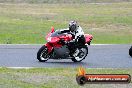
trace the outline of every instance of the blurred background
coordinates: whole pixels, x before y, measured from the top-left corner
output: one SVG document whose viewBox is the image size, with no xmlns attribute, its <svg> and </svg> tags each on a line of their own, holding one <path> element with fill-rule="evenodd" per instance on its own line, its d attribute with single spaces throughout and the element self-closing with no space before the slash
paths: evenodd
<svg viewBox="0 0 132 88">
<path fill-rule="evenodd" d="M 42 44 L 46 42 L 45 39 L 45 35 L 51 30 L 51 26 L 54 26 L 56 30 L 59 29 L 67 28 L 70 20 L 77 20 L 79 24 L 83 29 L 85 33 L 93 34 L 94 38 L 94 39 L 92 43 L 101 44 L 132 44 L 132 0 L 0 0 L 0 44 Z"/>
</svg>

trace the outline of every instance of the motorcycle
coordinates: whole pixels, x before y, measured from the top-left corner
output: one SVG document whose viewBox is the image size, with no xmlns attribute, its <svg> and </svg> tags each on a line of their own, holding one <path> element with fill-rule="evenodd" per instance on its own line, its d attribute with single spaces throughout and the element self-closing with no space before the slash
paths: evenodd
<svg viewBox="0 0 132 88">
<path fill-rule="evenodd" d="M 132 45 L 129 50 L 129 54 L 132 58 Z"/>
<path fill-rule="evenodd" d="M 71 54 L 70 52 L 71 50 L 67 47 L 69 47 L 68 45 L 63 43 L 62 40 L 65 42 L 68 42 L 73 39 L 71 34 L 69 33 L 61 33 L 61 31 L 60 30 L 56 30 L 56 32 L 52 26 L 51 31 L 51 32 L 46 35 L 46 37 L 47 43 L 42 46 L 37 53 L 37 58 L 40 62 L 44 62 L 48 60 L 49 59 L 70 59 L 74 62 L 82 62 L 80 61 L 84 60 L 88 53 L 88 44 L 89 46 L 93 38 L 93 36 L 89 34 L 86 34 L 84 35 L 85 39 L 85 44 L 83 46 L 79 46 L 75 51 L 75 52 Z"/>
</svg>

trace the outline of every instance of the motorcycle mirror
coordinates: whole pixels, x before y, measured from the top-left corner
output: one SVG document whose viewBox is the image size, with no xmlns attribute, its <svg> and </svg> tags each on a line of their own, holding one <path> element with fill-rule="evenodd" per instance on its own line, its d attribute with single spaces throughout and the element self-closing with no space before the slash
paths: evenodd
<svg viewBox="0 0 132 88">
<path fill-rule="evenodd" d="M 55 31 L 53 25 L 51 28 L 51 33 L 53 33 Z"/>
</svg>

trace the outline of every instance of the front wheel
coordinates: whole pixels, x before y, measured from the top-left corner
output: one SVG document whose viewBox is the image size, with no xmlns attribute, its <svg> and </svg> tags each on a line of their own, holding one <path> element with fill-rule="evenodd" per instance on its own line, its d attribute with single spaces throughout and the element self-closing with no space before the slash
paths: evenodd
<svg viewBox="0 0 132 88">
<path fill-rule="evenodd" d="M 40 62 L 44 62 L 48 60 L 50 56 L 48 54 L 48 50 L 46 46 L 42 46 L 37 53 L 37 58 Z"/>
<path fill-rule="evenodd" d="M 75 62 L 82 62 L 80 61 L 84 60 L 88 53 L 88 47 L 86 45 L 80 48 L 78 48 L 79 52 L 77 55 L 72 58 L 72 61 Z"/>
</svg>

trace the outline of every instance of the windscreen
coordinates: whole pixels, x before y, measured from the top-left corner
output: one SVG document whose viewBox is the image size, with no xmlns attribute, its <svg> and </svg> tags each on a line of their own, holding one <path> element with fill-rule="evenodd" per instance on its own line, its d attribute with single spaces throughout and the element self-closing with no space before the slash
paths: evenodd
<svg viewBox="0 0 132 88">
<path fill-rule="evenodd" d="M 64 36 L 66 34 L 61 33 L 61 31 L 60 30 L 56 30 L 55 32 L 51 34 L 51 37 Z"/>
</svg>

